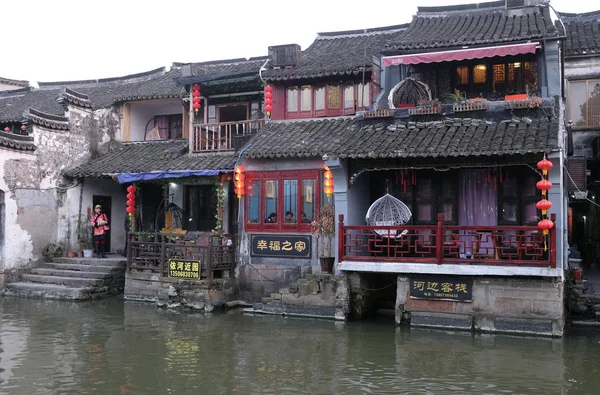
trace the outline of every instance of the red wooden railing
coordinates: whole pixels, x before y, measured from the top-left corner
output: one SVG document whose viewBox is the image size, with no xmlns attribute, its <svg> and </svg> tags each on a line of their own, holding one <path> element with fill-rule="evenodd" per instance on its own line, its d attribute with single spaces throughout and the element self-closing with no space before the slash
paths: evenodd
<svg viewBox="0 0 600 395">
<path fill-rule="evenodd" d="M 338 261 L 380 261 L 406 263 L 458 264 L 481 265 L 501 265 L 547 267 L 556 268 L 556 232 L 554 227 L 546 237 L 536 226 L 467 226 L 445 225 L 443 221 L 443 215 L 439 213 L 437 225 L 421 226 L 344 226 L 344 215 L 339 215 L 338 238 Z M 556 221 L 556 215 L 552 214 L 552 221 Z"/>
<path fill-rule="evenodd" d="M 260 120 L 250 120 L 235 122 L 212 123 L 206 124 L 193 125 L 193 129 L 190 138 L 189 144 L 191 153 L 214 151 L 229 151 L 234 149 L 233 138 L 237 135 L 244 135 L 258 132 L 264 125 L 264 119 Z"/>
</svg>

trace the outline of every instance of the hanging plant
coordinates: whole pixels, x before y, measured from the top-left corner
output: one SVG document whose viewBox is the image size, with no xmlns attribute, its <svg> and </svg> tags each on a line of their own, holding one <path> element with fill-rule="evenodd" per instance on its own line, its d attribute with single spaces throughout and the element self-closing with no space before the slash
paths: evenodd
<svg viewBox="0 0 600 395">
<path fill-rule="evenodd" d="M 222 180 L 215 183 L 215 192 L 217 199 L 216 212 L 215 216 L 216 220 L 215 226 L 212 230 L 212 234 L 218 235 L 219 238 L 223 237 L 223 217 L 225 201 L 225 191 Z"/>
</svg>

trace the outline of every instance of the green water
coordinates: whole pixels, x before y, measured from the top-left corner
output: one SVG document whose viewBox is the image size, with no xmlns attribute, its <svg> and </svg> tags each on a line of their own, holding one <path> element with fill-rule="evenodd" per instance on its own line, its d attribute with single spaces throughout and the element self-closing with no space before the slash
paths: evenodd
<svg viewBox="0 0 600 395">
<path fill-rule="evenodd" d="M 125 302 L 117 298 L 87 303 L 75 303 L 16 299 L 0 299 L 0 394 L 376 394 L 600 394 L 600 332 L 570 332 L 562 339 L 470 334 L 396 327 L 389 319 L 370 322 L 339 323 L 333 321 L 250 315 L 237 311 L 205 315 L 170 312 L 158 309 L 151 305 Z"/>
</svg>

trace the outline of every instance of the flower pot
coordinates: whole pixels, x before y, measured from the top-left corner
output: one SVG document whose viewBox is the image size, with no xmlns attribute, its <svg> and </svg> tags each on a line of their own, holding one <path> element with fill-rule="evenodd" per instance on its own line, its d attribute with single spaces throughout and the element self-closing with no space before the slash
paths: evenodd
<svg viewBox="0 0 600 395">
<path fill-rule="evenodd" d="M 93 257 L 93 250 L 89 249 L 84 249 L 83 251 L 83 255 L 85 258 L 89 258 Z"/>
<path fill-rule="evenodd" d="M 70 258 L 74 258 L 76 255 L 76 253 L 72 251 L 68 251 L 67 253 L 67 257 Z"/>
<path fill-rule="evenodd" d="M 320 257 L 319 260 L 320 260 L 321 272 L 323 274 L 332 274 L 335 258 L 333 257 Z"/>
</svg>

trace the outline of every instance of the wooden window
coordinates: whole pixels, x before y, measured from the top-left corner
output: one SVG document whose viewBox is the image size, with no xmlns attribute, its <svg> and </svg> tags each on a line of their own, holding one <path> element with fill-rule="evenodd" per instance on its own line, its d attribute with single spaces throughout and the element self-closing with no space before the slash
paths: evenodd
<svg viewBox="0 0 600 395">
<path fill-rule="evenodd" d="M 154 116 L 154 126 L 158 134 L 155 133 L 153 137 L 149 138 L 148 133 L 146 139 L 159 140 L 164 140 L 182 138 L 182 132 L 183 130 L 182 125 L 183 118 L 182 114 L 175 114 L 171 115 Z"/>
<path fill-rule="evenodd" d="M 216 196 L 213 185 L 199 185 L 197 186 L 189 186 L 185 187 L 185 193 L 184 218 L 183 225 L 186 230 L 191 231 L 209 231 L 216 226 L 215 209 L 217 205 Z"/>
<path fill-rule="evenodd" d="M 468 67 L 464 66 L 460 66 L 456 68 L 456 85 L 461 86 L 465 86 L 469 84 L 469 78 Z"/>
<path fill-rule="evenodd" d="M 248 192 L 246 200 L 246 211 L 245 226 L 247 231 L 258 231 L 275 232 L 288 231 L 311 232 L 310 223 L 314 219 L 320 203 L 316 199 L 320 192 L 318 183 L 320 170 L 309 170 L 305 171 L 297 171 L 248 173 L 246 178 L 248 182 Z"/>
<path fill-rule="evenodd" d="M 294 86 L 287 88 L 287 112 L 290 113 L 294 112 L 298 112 L 298 96 L 299 92 L 298 87 Z"/>
<path fill-rule="evenodd" d="M 339 109 L 340 107 L 340 86 L 338 85 L 329 85 L 328 87 L 327 108 L 330 109 Z"/>
<path fill-rule="evenodd" d="M 315 87 L 315 111 L 318 112 L 322 111 L 323 113 L 325 110 L 325 87 L 323 86 L 317 86 L 319 87 Z"/>
<path fill-rule="evenodd" d="M 301 96 L 300 100 L 301 106 L 300 111 L 304 112 L 308 111 L 309 113 L 312 109 L 312 97 L 311 86 L 309 85 L 307 86 L 302 86 L 301 91 Z"/>
<path fill-rule="evenodd" d="M 532 170 L 528 169 L 517 170 L 511 169 L 512 170 L 503 169 L 503 182 L 498 182 L 498 225 L 535 225 L 539 220 L 539 214 L 535 205 L 540 198 L 540 194 L 535 185 L 539 179 L 539 175 Z"/>
<path fill-rule="evenodd" d="M 350 109 L 354 110 L 355 99 L 354 96 L 355 86 L 353 85 L 346 85 L 344 88 L 344 109 Z"/>
<path fill-rule="evenodd" d="M 360 83 L 357 86 L 357 109 L 363 109 L 367 108 L 371 106 L 370 90 L 370 86 L 368 82 L 364 84 Z"/>
<path fill-rule="evenodd" d="M 473 67 L 473 80 L 474 84 L 485 84 L 487 81 L 487 66 L 484 64 L 478 64 Z"/>
<path fill-rule="evenodd" d="M 596 127 L 600 126 L 600 78 L 591 80 L 569 81 L 568 104 L 568 108 L 569 120 L 573 121 L 573 126 L 578 128 L 587 127 Z"/>
</svg>

